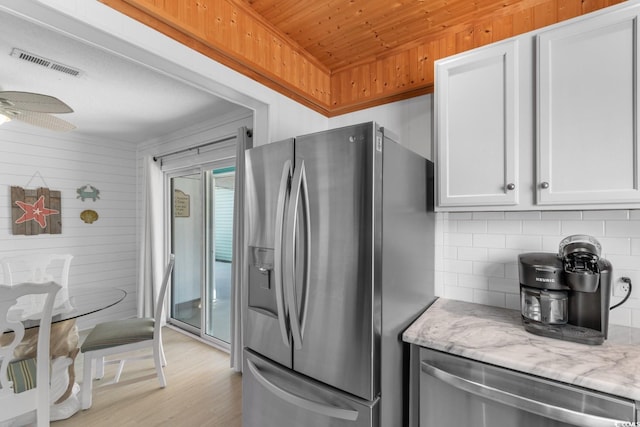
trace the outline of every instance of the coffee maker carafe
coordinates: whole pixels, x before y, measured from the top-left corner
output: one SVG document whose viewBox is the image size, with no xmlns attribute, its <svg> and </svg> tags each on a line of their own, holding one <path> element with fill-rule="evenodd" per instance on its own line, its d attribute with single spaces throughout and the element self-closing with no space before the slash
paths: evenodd
<svg viewBox="0 0 640 427">
<path fill-rule="evenodd" d="M 602 344 L 607 337 L 612 269 L 611 265 L 605 258 L 600 258 L 601 250 L 600 244 L 594 237 L 583 235 L 573 235 L 562 240 L 557 254 L 549 253 L 524 253 L 519 256 L 519 271 L 522 321 L 526 331 L 539 335 L 593 345 Z"/>
</svg>

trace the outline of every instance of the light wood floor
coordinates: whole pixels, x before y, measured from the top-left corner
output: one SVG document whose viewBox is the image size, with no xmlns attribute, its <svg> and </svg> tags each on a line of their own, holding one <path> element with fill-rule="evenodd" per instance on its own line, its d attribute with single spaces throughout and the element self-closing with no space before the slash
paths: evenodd
<svg viewBox="0 0 640 427">
<path fill-rule="evenodd" d="M 93 406 L 88 410 L 79 412 L 68 419 L 52 422 L 52 427 L 149 426 L 208 426 L 241 427 L 241 375 L 229 368 L 229 358 L 227 354 L 185 335 L 165 327 L 163 331 L 163 340 L 167 362 L 165 369 L 167 388 L 160 389 L 152 359 L 127 362 L 119 383 L 100 386 L 101 381 L 111 381 L 117 365 L 109 365 L 105 370 L 105 379 L 94 381 Z M 77 382 L 81 384 L 82 358 L 80 353 L 76 363 Z"/>
</svg>

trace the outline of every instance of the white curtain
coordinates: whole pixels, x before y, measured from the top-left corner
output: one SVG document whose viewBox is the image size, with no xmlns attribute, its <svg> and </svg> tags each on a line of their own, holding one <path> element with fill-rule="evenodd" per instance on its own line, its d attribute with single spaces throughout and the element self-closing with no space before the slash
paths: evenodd
<svg viewBox="0 0 640 427">
<path fill-rule="evenodd" d="M 154 283 L 159 283 L 163 274 L 164 264 L 163 214 L 164 210 L 163 201 L 163 174 L 159 165 L 154 161 L 152 156 L 145 156 L 143 167 L 143 198 L 144 202 L 142 220 L 142 230 L 140 254 L 140 262 L 137 295 L 137 313 L 139 317 L 154 317 L 154 307 L 158 290 L 154 287 Z"/>
<path fill-rule="evenodd" d="M 230 363 L 232 368 L 238 372 L 242 372 L 242 359 L 243 339 L 242 335 L 243 323 L 242 309 L 243 305 L 243 284 L 246 279 L 245 257 L 246 251 L 245 231 L 246 219 L 244 212 L 245 202 L 245 150 L 252 147 L 252 140 L 251 131 L 243 127 L 238 130 L 237 141 L 234 207 L 233 236 L 233 250 L 231 279 L 232 285 L 231 320 L 231 336 Z"/>
</svg>

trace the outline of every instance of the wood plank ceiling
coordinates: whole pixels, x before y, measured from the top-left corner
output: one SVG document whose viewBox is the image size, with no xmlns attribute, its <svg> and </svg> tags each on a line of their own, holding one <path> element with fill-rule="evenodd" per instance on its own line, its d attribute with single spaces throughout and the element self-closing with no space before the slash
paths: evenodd
<svg viewBox="0 0 640 427">
<path fill-rule="evenodd" d="M 327 116 L 332 116 L 432 92 L 434 83 L 433 66 L 435 60 L 549 25 L 619 3 L 625 0 L 180 0 L 99 0 L 115 9 Z"/>
</svg>

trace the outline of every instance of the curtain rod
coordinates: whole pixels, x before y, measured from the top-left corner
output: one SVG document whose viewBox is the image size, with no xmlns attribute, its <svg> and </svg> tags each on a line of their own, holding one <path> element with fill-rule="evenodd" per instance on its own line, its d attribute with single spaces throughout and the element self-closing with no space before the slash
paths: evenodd
<svg viewBox="0 0 640 427">
<path fill-rule="evenodd" d="M 193 150 L 197 150 L 204 147 L 211 145 L 228 141 L 238 137 L 235 135 L 227 137 L 221 139 L 201 144 L 196 146 L 183 149 L 159 155 L 153 157 L 154 162 L 165 157 L 186 152 Z"/>
</svg>

